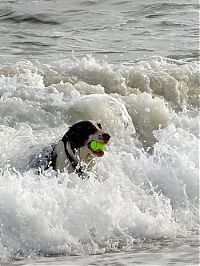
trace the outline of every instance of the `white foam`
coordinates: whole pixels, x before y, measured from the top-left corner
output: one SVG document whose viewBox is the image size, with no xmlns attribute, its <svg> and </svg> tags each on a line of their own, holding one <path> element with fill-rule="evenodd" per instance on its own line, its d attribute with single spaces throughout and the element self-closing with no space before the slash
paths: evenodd
<svg viewBox="0 0 200 266">
<path fill-rule="evenodd" d="M 135 134 L 135 129 L 132 123 L 131 118 L 126 109 L 123 103 L 112 97 L 107 95 L 91 94 L 93 95 L 83 96 L 77 100 L 72 103 L 68 109 L 69 120 L 72 125 L 75 121 L 84 120 L 94 120 L 102 123 L 103 127 L 107 130 L 113 135 L 118 134 L 116 128 L 120 128 L 122 134 Z"/>
<path fill-rule="evenodd" d="M 145 92 L 137 95 L 131 94 L 123 98 L 126 103 L 127 109 L 132 119 L 134 125 L 140 138 L 145 146 L 151 146 L 155 139 L 153 133 L 154 130 L 165 127 L 169 123 L 170 119 L 170 111 L 165 102 L 162 98 L 156 97 L 152 97 L 152 95 Z"/>
<path fill-rule="evenodd" d="M 0 119 L 1 123 L 0 134 L 0 259 L 6 259 L 19 252 L 23 255 L 38 253 L 54 254 L 58 253 L 69 254 L 94 254 L 112 250 L 129 248 L 139 241 L 146 239 L 172 238 L 188 234 L 198 229 L 198 139 L 199 135 L 198 112 L 194 107 L 197 87 L 197 66 L 193 63 L 182 65 L 172 64 L 163 59 L 152 59 L 129 66 L 111 65 L 106 62 L 99 62 L 90 57 L 82 60 L 65 60 L 51 66 L 40 64 L 36 67 L 29 62 L 19 62 L 11 66 L 5 65 L 1 70 L 0 85 Z M 74 174 L 63 173 L 56 176 L 49 172 L 44 176 L 35 174 L 32 169 L 26 170 L 29 157 L 53 141 L 58 140 L 75 121 L 83 119 L 91 119 L 101 122 L 112 138 L 104 157 L 99 158 L 89 180 L 82 180 Z M 144 147 L 153 146 L 151 153 L 145 152 Z"/>
</svg>

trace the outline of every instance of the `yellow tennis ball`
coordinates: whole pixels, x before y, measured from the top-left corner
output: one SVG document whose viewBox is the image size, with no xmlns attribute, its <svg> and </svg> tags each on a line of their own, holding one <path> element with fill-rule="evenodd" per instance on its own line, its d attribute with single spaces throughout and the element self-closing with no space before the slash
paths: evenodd
<svg viewBox="0 0 200 266">
<path fill-rule="evenodd" d="M 106 146 L 106 144 L 101 142 L 99 142 L 95 140 L 93 140 L 92 142 L 91 140 L 90 146 L 93 151 L 101 151 L 105 150 Z"/>
</svg>

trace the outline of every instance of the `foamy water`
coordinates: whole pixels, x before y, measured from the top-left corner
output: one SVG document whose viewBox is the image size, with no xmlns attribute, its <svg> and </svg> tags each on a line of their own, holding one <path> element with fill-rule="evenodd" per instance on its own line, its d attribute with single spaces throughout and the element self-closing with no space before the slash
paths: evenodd
<svg viewBox="0 0 200 266">
<path fill-rule="evenodd" d="M 188 236 L 198 231 L 198 117 L 195 93 L 198 86 L 198 66 L 194 63 L 178 65 L 161 58 L 138 63 L 132 66 L 111 65 L 106 62 L 98 62 L 92 57 L 72 61 L 67 60 L 57 62 L 53 65 L 34 65 L 27 61 L 18 62 L 14 65 L 4 65 L 1 69 L 1 136 L 0 140 L 1 154 L 1 177 L 0 196 L 1 242 L 0 249 L 1 259 L 6 260 L 13 257 L 24 256 L 67 254 L 65 255 L 101 254 L 107 252 L 122 250 L 126 251 L 140 244 L 154 240 L 171 239 Z M 89 180 L 82 180 L 75 174 L 62 173 L 56 178 L 50 171 L 43 175 L 37 175 L 32 168 L 27 170 L 30 157 L 47 145 L 59 139 L 73 122 L 82 119 L 91 119 L 101 122 L 103 126 L 112 136 L 112 140 L 104 157 L 98 160 Z"/>
<path fill-rule="evenodd" d="M 38 1 L 27 2 L 23 1 L 1 2 L 2 8 L 0 14 L 1 52 L 0 79 L 0 264 L 9 265 L 13 259 L 16 265 L 94 265 L 127 265 L 135 264 L 154 265 L 165 265 L 170 263 L 180 265 L 198 265 L 199 197 L 199 111 L 199 80 L 200 68 L 197 60 L 196 43 L 196 22 L 195 18 L 197 6 L 195 3 L 172 3 L 153 1 L 149 4 L 127 1 L 112 1 L 108 3 L 93 1 L 70 2 L 68 8 L 62 0 L 56 1 L 46 1 L 40 5 Z M 104 156 L 99 158 L 87 181 L 81 179 L 75 174 L 62 173 L 56 176 L 53 170 L 39 176 L 30 166 L 30 159 L 50 144 L 58 141 L 72 124 L 78 121 L 91 119 L 101 123 L 103 127 L 112 137 Z"/>
</svg>

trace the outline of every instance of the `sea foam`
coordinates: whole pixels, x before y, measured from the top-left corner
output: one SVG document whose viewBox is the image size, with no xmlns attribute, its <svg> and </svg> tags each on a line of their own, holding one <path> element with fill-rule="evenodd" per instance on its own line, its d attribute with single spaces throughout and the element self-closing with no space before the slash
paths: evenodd
<svg viewBox="0 0 200 266">
<path fill-rule="evenodd" d="M 97 254 L 112 250 L 126 250 L 143 241 L 171 238 L 188 235 L 198 230 L 198 141 L 199 133 L 197 103 L 197 90 L 200 82 L 197 76 L 199 69 L 195 63 L 181 64 L 162 58 L 154 58 L 127 66 L 110 64 L 104 61 L 99 62 L 92 57 L 80 59 L 62 60 L 51 65 L 22 61 L 12 65 L 7 64 L 1 66 L 0 89 L 0 180 L 0 258 L 4 259 L 16 256 L 25 256 L 37 254 Z M 82 180 L 75 174 L 62 173 L 56 176 L 49 172 L 39 176 L 33 169 L 27 168 L 31 156 L 40 152 L 42 148 L 59 139 L 74 122 L 84 119 L 91 119 L 102 123 L 103 127 L 113 136 L 104 157 L 98 158 L 89 180 Z"/>
</svg>

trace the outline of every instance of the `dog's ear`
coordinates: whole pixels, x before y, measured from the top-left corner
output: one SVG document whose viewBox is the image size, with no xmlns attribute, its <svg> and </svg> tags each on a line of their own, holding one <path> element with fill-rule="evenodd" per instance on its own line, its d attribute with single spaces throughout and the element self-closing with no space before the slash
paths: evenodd
<svg viewBox="0 0 200 266">
<path fill-rule="evenodd" d="M 83 121 L 79 122 L 70 127 L 70 128 L 63 137 L 62 140 L 65 144 L 69 141 L 71 145 L 72 148 L 75 149 L 82 147 L 85 143 L 91 134 L 94 134 L 97 130 L 97 128 L 89 121 Z"/>
<path fill-rule="evenodd" d="M 71 144 L 73 142 L 78 138 L 78 133 L 73 129 L 75 128 L 71 127 L 69 129 L 65 134 L 62 139 L 62 141 L 66 144 L 69 140 Z"/>
<path fill-rule="evenodd" d="M 70 142 L 71 147 L 73 151 L 83 146 L 88 137 L 88 136 L 84 134 L 84 132 L 81 127 L 81 126 L 76 124 L 69 128 L 69 129 L 65 134 L 62 139 L 62 140 L 66 146 L 67 141 L 68 142 Z"/>
</svg>

